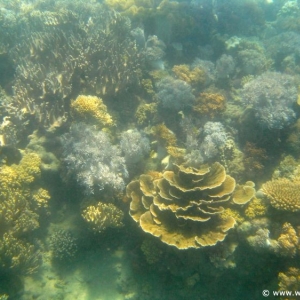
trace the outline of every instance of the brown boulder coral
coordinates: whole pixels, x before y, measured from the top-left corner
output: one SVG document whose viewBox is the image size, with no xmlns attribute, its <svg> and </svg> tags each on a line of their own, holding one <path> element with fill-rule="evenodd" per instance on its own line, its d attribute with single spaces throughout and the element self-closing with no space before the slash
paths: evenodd
<svg viewBox="0 0 300 300">
<path fill-rule="evenodd" d="M 190 168 L 179 165 L 174 165 L 173 171 L 165 171 L 160 178 L 155 179 L 150 175 L 141 175 L 139 179 L 128 184 L 126 192 L 128 197 L 131 198 L 130 210 L 130 214 L 133 219 L 140 224 L 141 228 L 145 231 L 160 239 L 164 243 L 174 246 L 179 249 L 198 248 L 215 245 L 218 242 L 224 240 L 229 230 L 234 227 L 236 220 L 231 216 L 225 216 L 221 214 L 224 212 L 223 206 L 227 206 L 236 185 L 234 178 L 226 174 L 225 169 L 221 164 L 216 162 L 210 166 L 206 166 L 200 169 Z"/>
<path fill-rule="evenodd" d="M 271 205 L 275 208 L 281 210 L 295 212 L 300 210 L 300 182 L 299 178 L 295 180 L 290 180 L 283 178 L 266 182 L 262 187 L 262 191 L 270 201 Z"/>
</svg>

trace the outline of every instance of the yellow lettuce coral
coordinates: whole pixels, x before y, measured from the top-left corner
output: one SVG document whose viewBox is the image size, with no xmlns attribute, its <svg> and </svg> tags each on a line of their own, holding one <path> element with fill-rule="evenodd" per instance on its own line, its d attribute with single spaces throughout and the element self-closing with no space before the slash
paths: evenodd
<svg viewBox="0 0 300 300">
<path fill-rule="evenodd" d="M 139 179 L 128 184 L 126 191 L 128 197 L 131 198 L 130 209 L 130 215 L 137 222 L 144 231 L 158 238 L 163 242 L 179 249 L 198 248 L 215 245 L 217 243 L 224 240 L 228 232 L 236 223 L 233 214 L 224 213 L 224 207 L 228 206 L 229 201 L 236 185 L 234 180 L 231 176 L 227 175 L 224 167 L 220 163 L 215 163 L 210 166 L 204 166 L 200 169 L 186 167 L 182 165 L 174 165 L 174 171 L 164 171 L 161 178 L 155 179 L 152 176 L 143 174 Z"/>
<path fill-rule="evenodd" d="M 81 119 L 86 122 L 93 122 L 102 127 L 114 125 L 114 122 L 110 114 L 108 114 L 106 106 L 101 99 L 95 96 L 91 96 L 79 95 L 71 104 L 72 113 L 76 119 L 77 118 Z"/>
</svg>

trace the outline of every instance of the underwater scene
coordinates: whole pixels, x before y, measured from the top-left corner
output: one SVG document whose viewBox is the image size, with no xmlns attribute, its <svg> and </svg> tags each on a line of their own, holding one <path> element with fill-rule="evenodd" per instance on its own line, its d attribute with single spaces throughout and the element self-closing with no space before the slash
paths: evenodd
<svg viewBox="0 0 300 300">
<path fill-rule="evenodd" d="M 300 299 L 300 0 L 0 0 L 0 300 L 181 300 Z"/>
</svg>

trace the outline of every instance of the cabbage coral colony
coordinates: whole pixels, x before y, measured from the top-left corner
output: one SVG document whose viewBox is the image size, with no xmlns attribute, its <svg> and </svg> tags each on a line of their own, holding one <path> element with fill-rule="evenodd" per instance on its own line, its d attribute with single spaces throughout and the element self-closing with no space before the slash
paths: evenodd
<svg viewBox="0 0 300 300">
<path fill-rule="evenodd" d="M 88 298 L 131 299 L 228 299 L 256 298 L 267 285 L 269 289 L 288 290 L 299 290 L 300 220 L 300 134 L 300 67 L 300 7 L 297 1 L 221 1 L 79 0 L 10 1 L 0 0 L 0 280 L 10 286 L 0 285 L 0 299 L 47 299 Z M 109 268 L 115 271 L 108 297 L 95 289 L 94 278 L 110 277 Z M 76 274 L 76 284 L 69 277 L 68 272 Z M 171 283 L 172 290 L 166 288 L 165 282 Z M 166 281 L 156 282 L 163 275 Z M 36 272 L 38 277 L 27 277 Z"/>
</svg>

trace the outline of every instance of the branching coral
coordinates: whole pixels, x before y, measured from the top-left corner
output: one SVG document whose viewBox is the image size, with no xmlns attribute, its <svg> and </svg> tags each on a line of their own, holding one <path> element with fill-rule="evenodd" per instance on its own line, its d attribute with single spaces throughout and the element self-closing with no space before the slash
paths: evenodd
<svg viewBox="0 0 300 300">
<path fill-rule="evenodd" d="M 284 178 L 280 178 L 280 179 L 269 181 L 262 185 L 262 191 L 270 201 L 271 205 L 277 209 L 282 210 L 288 211 L 295 212 L 300 210 L 300 179 L 293 180 L 289 180 Z"/>
<path fill-rule="evenodd" d="M 235 180 L 226 173 L 224 167 L 218 163 L 214 163 L 210 167 L 206 166 L 201 169 L 183 167 L 182 165 L 174 165 L 174 171 L 166 171 L 162 174 L 162 178 L 154 180 L 151 175 L 141 175 L 139 179 L 131 182 L 127 187 L 126 192 L 128 197 L 131 198 L 130 210 L 130 214 L 133 219 L 138 222 L 143 230 L 158 238 L 163 242 L 179 249 L 196 248 L 215 245 L 218 242 L 224 240 L 229 230 L 234 227 L 236 220 L 231 216 L 222 214 L 224 210 L 223 206 L 227 206 L 231 195 L 235 188 Z"/>
<path fill-rule="evenodd" d="M 108 114 L 106 106 L 101 99 L 95 96 L 89 96 L 79 95 L 71 104 L 72 113 L 74 117 L 77 121 L 83 121 L 87 123 L 95 123 L 101 127 L 110 126 L 114 124 L 112 117 Z"/>
<path fill-rule="evenodd" d="M 114 205 L 110 203 L 106 204 L 106 203 L 99 202 L 95 205 L 88 206 L 83 212 L 82 216 L 92 229 L 97 232 L 101 232 L 109 228 L 115 228 L 124 226 L 122 221 L 124 215 L 122 211 Z"/>
<path fill-rule="evenodd" d="M 76 13 L 67 6 L 64 10 L 60 8 L 57 12 L 47 11 L 36 11 L 21 18 L 18 24 L 23 34 L 16 36 L 13 32 L 10 37 L 17 40 L 16 45 L 10 53 L 15 65 L 16 71 L 13 89 L 14 93 L 13 101 L 6 108 L 10 115 L 20 118 L 30 119 L 29 115 L 33 115 L 40 124 L 47 128 L 51 126 L 58 125 L 66 119 L 70 98 L 75 94 L 88 92 L 99 96 L 116 94 L 130 85 L 138 84 L 138 71 L 141 60 L 141 54 L 135 45 L 134 39 L 131 35 L 131 25 L 129 19 L 100 5 L 83 7 L 81 13 Z"/>
<path fill-rule="evenodd" d="M 2 166 L 0 170 L 0 224 L 1 230 L 0 245 L 0 253 L 3 257 L 1 260 L 2 265 L 6 267 L 15 268 L 19 269 L 23 272 L 33 272 L 37 267 L 39 263 L 39 255 L 35 255 L 36 247 L 27 241 L 27 234 L 39 227 L 38 215 L 35 211 L 38 207 L 36 201 L 39 194 L 33 191 L 32 186 L 33 182 L 40 176 L 40 172 L 41 159 L 34 153 L 25 153 L 21 161 L 18 165 L 6 166 Z M 50 197 L 48 191 L 41 189 L 37 190 L 41 192 L 40 196 L 45 196 L 43 200 L 48 203 Z"/>
</svg>

